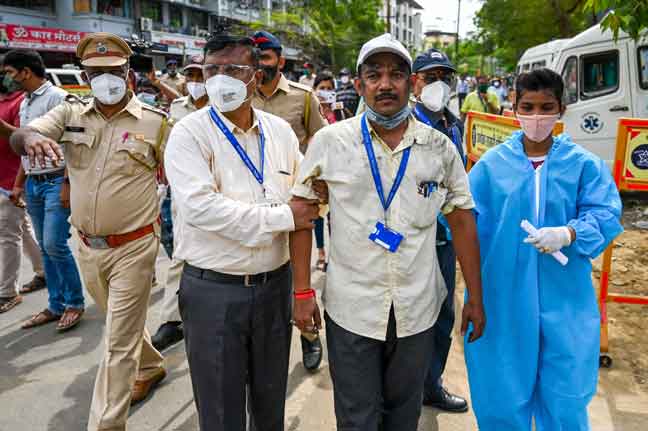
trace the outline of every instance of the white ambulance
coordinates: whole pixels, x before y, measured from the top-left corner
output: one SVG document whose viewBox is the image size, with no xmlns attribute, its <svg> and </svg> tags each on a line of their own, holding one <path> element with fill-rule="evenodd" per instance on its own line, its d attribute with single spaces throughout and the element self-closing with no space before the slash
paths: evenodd
<svg viewBox="0 0 648 431">
<path fill-rule="evenodd" d="M 570 39 L 558 39 L 527 49 L 519 60 L 516 70 L 517 74 L 530 71 L 541 68 L 551 68 L 557 55 L 558 55 L 562 47 Z"/>
<path fill-rule="evenodd" d="M 570 134 L 574 141 L 601 157 L 611 166 L 614 158 L 618 121 L 620 117 L 648 118 L 648 31 L 637 42 L 621 31 L 616 42 L 611 31 L 602 31 L 600 26 L 596 25 L 564 42 L 550 67 L 561 75 L 565 83 L 565 102 L 568 107 L 563 118 L 566 132 Z"/>
</svg>

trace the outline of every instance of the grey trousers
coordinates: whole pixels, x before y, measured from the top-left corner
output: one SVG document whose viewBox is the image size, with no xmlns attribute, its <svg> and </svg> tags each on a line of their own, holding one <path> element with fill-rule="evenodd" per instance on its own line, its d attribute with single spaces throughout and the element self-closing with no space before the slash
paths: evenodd
<svg viewBox="0 0 648 431">
<path fill-rule="evenodd" d="M 251 429 L 262 431 L 284 431 L 284 413 L 292 326 L 290 322 L 291 314 L 292 275 L 288 266 L 266 282 L 248 287 L 242 285 L 209 280 L 211 271 L 202 271 L 185 263 L 181 279 L 178 299 L 180 312 L 184 326 L 186 349 L 201 431 L 246 431 L 246 386 L 249 406 Z"/>
<path fill-rule="evenodd" d="M 350 332 L 335 323 L 328 314 L 325 314 L 329 365 L 334 388 L 334 404 L 338 431 L 416 431 L 421 411 L 423 385 L 432 348 L 432 329 L 404 338 L 397 338 L 394 312 L 392 307 L 385 341 L 368 338 Z"/>
</svg>

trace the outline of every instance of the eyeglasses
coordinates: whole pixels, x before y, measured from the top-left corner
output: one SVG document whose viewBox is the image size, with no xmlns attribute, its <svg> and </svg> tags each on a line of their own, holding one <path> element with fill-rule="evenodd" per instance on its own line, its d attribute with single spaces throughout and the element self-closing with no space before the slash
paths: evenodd
<svg viewBox="0 0 648 431">
<path fill-rule="evenodd" d="M 103 70 L 98 70 L 90 71 L 87 69 L 85 69 L 86 74 L 88 79 L 88 81 L 90 81 L 95 78 L 106 73 L 125 79 L 127 74 L 126 70 L 121 69 Z"/>
<path fill-rule="evenodd" d="M 252 66 L 247 65 L 227 64 L 222 65 L 212 64 L 204 64 L 203 67 L 203 73 L 206 79 L 210 77 L 214 76 L 218 74 L 222 74 L 236 79 L 243 80 L 249 77 L 254 70 Z"/>
<path fill-rule="evenodd" d="M 421 79 L 427 84 L 431 84 L 435 82 L 440 80 L 451 86 L 454 81 L 454 74 L 439 70 L 431 70 L 433 71 L 419 72 L 418 74 Z"/>
</svg>

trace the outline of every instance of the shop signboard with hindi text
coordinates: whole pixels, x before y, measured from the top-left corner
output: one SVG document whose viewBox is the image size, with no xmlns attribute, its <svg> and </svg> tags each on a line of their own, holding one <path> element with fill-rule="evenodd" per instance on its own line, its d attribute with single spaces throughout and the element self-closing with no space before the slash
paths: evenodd
<svg viewBox="0 0 648 431">
<path fill-rule="evenodd" d="M 48 51 L 75 52 L 78 42 L 83 38 L 86 33 L 84 32 L 61 29 L 18 25 L 0 23 L 0 48 L 19 49 L 28 49 Z"/>
<path fill-rule="evenodd" d="M 471 111 L 467 113 L 465 125 L 465 139 L 468 162 L 468 170 L 473 166 L 486 151 L 504 142 L 516 131 L 520 130 L 520 125 L 517 119 L 513 117 L 490 114 Z M 563 132 L 564 124 L 560 121 L 554 126 L 553 135 L 555 136 Z"/>
</svg>

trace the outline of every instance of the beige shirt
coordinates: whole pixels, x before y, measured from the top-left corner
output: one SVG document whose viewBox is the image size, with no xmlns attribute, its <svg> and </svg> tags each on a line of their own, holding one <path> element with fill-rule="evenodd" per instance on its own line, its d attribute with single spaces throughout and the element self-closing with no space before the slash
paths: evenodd
<svg viewBox="0 0 648 431">
<path fill-rule="evenodd" d="M 282 74 L 273 94 L 268 97 L 263 96 L 258 89 L 252 102 L 254 107 L 277 116 L 288 122 L 297 136 L 302 152 L 305 152 L 308 141 L 318 130 L 329 124 L 321 114 L 319 100 L 309 87 L 290 81 Z M 307 101 L 309 105 L 308 121 L 306 121 Z"/>
<path fill-rule="evenodd" d="M 294 230 L 293 215 L 287 203 L 301 156 L 295 134 L 285 121 L 273 115 L 256 110 L 253 125 L 248 131 L 241 130 L 220 113 L 219 116 L 234 135 L 255 166 L 260 169 L 259 123 L 265 137 L 264 187 L 260 185 L 223 134 L 210 117 L 208 106 L 184 118 L 174 125 L 165 154 L 165 166 L 177 212 L 174 222 L 174 233 L 179 233 L 180 240 L 174 250 L 174 258 L 200 268 L 236 275 L 253 274 L 274 270 L 289 260 L 288 232 Z"/>
<path fill-rule="evenodd" d="M 170 120 L 172 124 L 176 123 L 178 121 L 191 113 L 195 112 L 197 109 L 192 100 L 190 96 L 186 96 L 175 99 L 171 104 L 169 111 Z"/>
<path fill-rule="evenodd" d="M 293 195 L 314 199 L 310 180 L 317 178 L 328 183 L 331 223 L 330 258 L 323 298 L 327 313 L 339 325 L 355 334 L 379 340 L 385 340 L 390 309 L 393 303 L 398 338 L 414 335 L 433 327 L 447 293 L 436 256 L 436 223 L 439 210 L 446 214 L 457 208 L 470 209 L 474 206 L 463 165 L 451 141 L 443 134 L 411 118 L 406 132 L 399 146 L 393 152 L 370 127 L 374 149 L 386 199 L 392 186 L 405 148 L 412 147 L 405 175 L 386 215 L 376 191 L 361 133 L 361 115 L 326 127 L 315 135 L 300 167 Z M 386 221 L 388 226 L 404 236 L 397 252 L 391 253 L 368 239 L 378 221 Z M 419 186 L 427 182 L 435 182 L 439 187 L 426 198 Z"/>
<path fill-rule="evenodd" d="M 168 132 L 165 113 L 142 103 L 133 95 L 124 109 L 107 120 L 94 106 L 94 99 L 87 104 L 78 99 L 68 100 L 41 117 L 29 123 L 28 127 L 64 145 L 71 187 L 71 220 L 74 227 L 88 235 L 106 235 L 127 233 L 153 223 L 159 216 L 156 180 L 157 167 L 161 160 Z"/>
<path fill-rule="evenodd" d="M 173 78 L 169 74 L 165 74 L 160 77 L 160 81 L 177 91 L 182 95 L 186 94 L 185 93 L 184 86 L 185 82 L 185 78 L 182 74 L 178 73 Z"/>
</svg>

